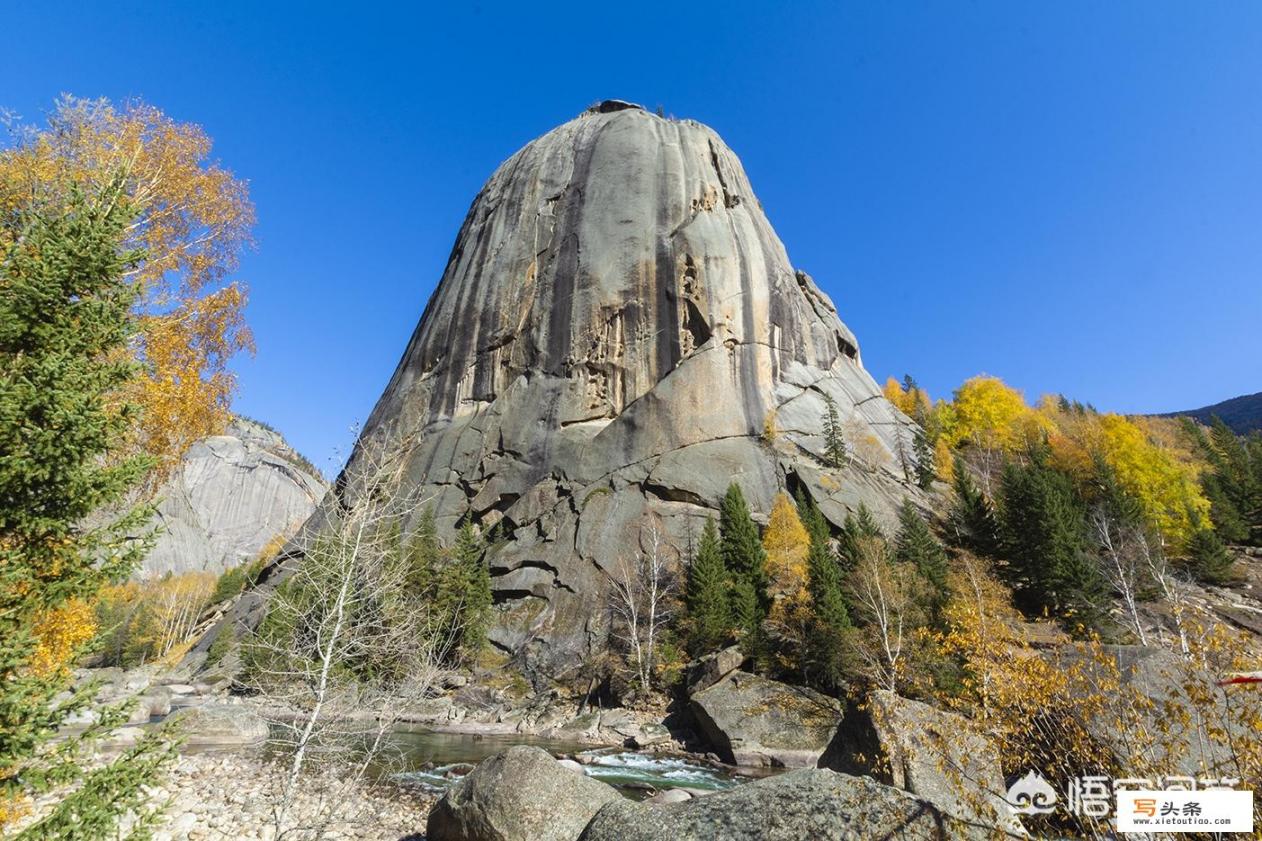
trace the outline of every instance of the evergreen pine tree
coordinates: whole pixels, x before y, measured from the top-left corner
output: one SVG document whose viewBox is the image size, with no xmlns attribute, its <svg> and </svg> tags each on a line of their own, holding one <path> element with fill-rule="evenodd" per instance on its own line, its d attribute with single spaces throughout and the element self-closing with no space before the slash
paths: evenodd
<svg viewBox="0 0 1262 841">
<path fill-rule="evenodd" d="M 459 532 L 454 552 L 454 556 L 465 585 L 466 599 L 466 615 L 461 643 L 467 652 L 477 651 L 484 644 L 491 617 L 492 597 L 489 568 L 484 556 L 486 546 L 480 535 L 471 523 L 466 522 Z"/>
<path fill-rule="evenodd" d="M 1251 441 L 1239 438 L 1219 417 L 1213 417 L 1208 437 L 1193 421 L 1187 420 L 1184 426 L 1212 467 L 1202 478 L 1202 485 L 1211 504 L 1211 518 L 1220 537 L 1226 541 L 1262 544 L 1262 448 L 1256 435 Z"/>
<path fill-rule="evenodd" d="M 806 656 L 810 671 L 825 688 L 833 689 L 839 686 L 845 676 L 849 649 L 848 633 L 852 626 L 846 601 L 841 571 L 829 544 L 829 528 L 825 519 L 811 500 L 800 493 L 797 500 L 800 517 L 810 537 L 810 548 L 808 556 L 808 588 L 811 601 L 812 623 Z"/>
<path fill-rule="evenodd" d="M 905 500 L 899 511 L 899 528 L 895 541 L 895 557 L 898 561 L 911 563 L 926 584 L 924 607 L 933 625 L 939 624 L 950 593 L 948 582 L 948 565 L 945 551 L 915 507 L 909 500 Z"/>
<path fill-rule="evenodd" d="M 1092 629 L 1101 621 L 1106 590 L 1098 566 L 1087 550 L 1085 513 L 1068 476 L 1044 464 L 1037 453 L 1029 465 L 1009 464 L 1004 471 L 1002 485 L 1002 524 L 1010 573 L 1019 603 L 1025 610 L 1036 613 L 1046 610 L 1063 619 L 1072 631 Z"/>
<path fill-rule="evenodd" d="M 864 502 L 860 504 L 856 512 L 848 512 L 838 539 L 837 554 L 843 573 L 853 569 L 857 560 L 858 542 L 861 538 L 884 538 L 885 534 Z"/>
<path fill-rule="evenodd" d="M 432 506 L 427 506 L 423 511 L 412 534 L 409 538 L 405 549 L 407 560 L 407 576 L 406 585 L 411 594 L 427 601 L 432 600 L 435 596 L 439 575 L 442 550 L 438 535 L 435 513 Z"/>
<path fill-rule="evenodd" d="M 825 392 L 824 399 L 826 410 L 824 429 L 824 462 L 834 468 L 839 468 L 846 462 L 846 447 L 837 405 L 834 399 Z"/>
<path fill-rule="evenodd" d="M 957 457 L 955 461 L 954 478 L 954 499 L 948 518 L 948 531 L 954 544 L 984 557 L 998 557 L 1001 550 L 1001 538 L 999 525 L 993 509 L 981 489 L 977 487 L 962 460 Z"/>
<path fill-rule="evenodd" d="M 723 562 L 730 578 L 731 613 L 734 623 L 743 632 L 746 643 L 761 635 L 761 626 L 768 608 L 766 560 L 757 525 L 752 519 L 740 488 L 734 481 L 729 487 L 721 504 L 719 527 Z"/>
<path fill-rule="evenodd" d="M 79 782 L 23 838 L 95 838 L 111 836 L 119 816 L 145 801 L 143 790 L 171 752 L 150 736 L 114 760 L 88 771 L 74 763 L 91 741 L 126 720 L 123 710 L 105 710 L 98 725 L 54 751 L 46 746 L 69 717 L 92 704 L 95 686 L 72 689 L 71 667 L 93 632 L 89 602 L 107 584 L 127 577 L 149 544 L 128 536 L 141 533 L 150 512 L 139 507 L 103 524 L 100 512 L 120 503 L 150 467 L 149 459 L 118 457 L 135 419 L 135 407 L 120 398 L 137 373 L 127 347 L 136 325 L 131 312 L 139 290 L 124 277 L 135 256 L 119 250 L 132 215 L 116 184 L 93 198 L 73 189 L 65 212 L 24 207 L 12 208 L 0 220 L 0 240 L 9 245 L 0 263 L 0 829 L 15 800 L 45 786 Z"/>
<path fill-rule="evenodd" d="M 712 518 L 708 517 L 688 571 L 686 598 L 688 611 L 689 647 L 692 654 L 698 656 L 721 646 L 727 639 L 733 626 L 728 590 L 728 574 L 723 561 L 718 530 Z"/>
<path fill-rule="evenodd" d="M 930 441 L 928 434 L 922 429 L 918 429 L 915 433 L 913 439 L 913 450 L 915 465 L 915 479 L 918 486 L 923 489 L 929 488 L 935 479 L 936 475 L 934 460 L 934 442 Z"/>
<path fill-rule="evenodd" d="M 1188 543 L 1187 551 L 1190 570 L 1197 580 L 1208 584 L 1221 585 L 1230 582 L 1234 576 L 1234 560 L 1212 528 L 1202 528 L 1194 532 Z"/>
</svg>

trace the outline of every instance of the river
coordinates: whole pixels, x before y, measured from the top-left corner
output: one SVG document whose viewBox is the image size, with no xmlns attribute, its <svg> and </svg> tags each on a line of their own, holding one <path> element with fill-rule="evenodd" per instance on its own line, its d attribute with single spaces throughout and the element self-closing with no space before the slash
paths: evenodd
<svg viewBox="0 0 1262 841">
<path fill-rule="evenodd" d="M 618 748 L 593 748 L 589 745 L 544 739 L 527 735 L 511 734 L 477 734 L 442 732 L 424 729 L 410 729 L 397 732 L 393 740 L 401 765 L 391 774 L 398 779 L 438 790 L 444 789 L 484 758 L 515 745 L 535 745 L 556 756 L 570 756 L 582 763 L 588 775 L 612 785 L 631 798 L 638 798 L 653 790 L 680 788 L 719 790 L 733 787 L 746 775 L 743 769 L 735 775 L 724 769 L 710 766 L 694 759 L 636 752 Z"/>
</svg>

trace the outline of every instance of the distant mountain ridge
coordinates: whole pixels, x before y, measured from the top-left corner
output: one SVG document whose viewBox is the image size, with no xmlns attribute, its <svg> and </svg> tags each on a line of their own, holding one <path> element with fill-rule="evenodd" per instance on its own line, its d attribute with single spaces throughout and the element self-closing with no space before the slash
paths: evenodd
<svg viewBox="0 0 1262 841">
<path fill-rule="evenodd" d="M 1262 429 L 1262 391 L 1249 395 L 1239 396 L 1208 406 L 1197 409 L 1168 413 L 1161 417 L 1189 416 L 1207 425 L 1215 415 L 1220 418 L 1235 432 L 1242 435 Z"/>
</svg>

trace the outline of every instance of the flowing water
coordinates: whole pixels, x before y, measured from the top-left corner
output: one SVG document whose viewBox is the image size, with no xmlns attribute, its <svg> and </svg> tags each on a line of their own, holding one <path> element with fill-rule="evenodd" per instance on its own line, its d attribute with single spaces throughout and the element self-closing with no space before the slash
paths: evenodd
<svg viewBox="0 0 1262 841">
<path fill-rule="evenodd" d="M 716 790 L 730 788 L 738 783 L 738 779 L 726 771 L 691 759 L 633 752 L 622 749 L 594 748 L 584 744 L 550 740 L 520 734 L 464 734 L 417 729 L 400 731 L 395 734 L 394 743 L 402 756 L 403 770 L 394 774 L 398 779 L 436 790 L 444 789 L 486 757 L 515 745 L 535 745 L 557 756 L 570 756 L 582 763 L 587 774 L 617 788 L 627 797 L 638 798 L 652 791 L 673 788 Z"/>
</svg>

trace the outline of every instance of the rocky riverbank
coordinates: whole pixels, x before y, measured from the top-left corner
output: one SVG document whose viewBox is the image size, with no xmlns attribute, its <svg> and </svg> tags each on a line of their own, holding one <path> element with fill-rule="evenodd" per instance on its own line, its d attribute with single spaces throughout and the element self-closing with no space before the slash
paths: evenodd
<svg viewBox="0 0 1262 841">
<path fill-rule="evenodd" d="M 189 755 L 179 759 L 162 785 L 153 791 L 153 800 L 171 802 L 157 826 L 154 841 L 233 841 L 237 839 L 271 841 L 277 837 L 276 813 L 284 770 L 254 753 Z M 283 823 L 285 829 L 324 827 L 323 838 L 333 841 L 395 841 L 421 838 L 426 817 L 436 797 L 418 788 L 381 784 L 356 783 L 318 778 L 305 780 L 288 811 L 293 817 Z"/>
</svg>

